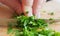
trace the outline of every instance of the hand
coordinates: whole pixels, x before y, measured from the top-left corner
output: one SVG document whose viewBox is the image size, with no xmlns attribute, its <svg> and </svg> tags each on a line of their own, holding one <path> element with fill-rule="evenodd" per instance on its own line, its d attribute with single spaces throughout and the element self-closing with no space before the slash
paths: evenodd
<svg viewBox="0 0 60 36">
<path fill-rule="evenodd" d="M 4 19 L 6 18 L 7 19 L 12 17 L 14 13 L 14 10 L 10 8 L 4 4 L 0 3 L 0 20 L 1 18 Z"/>
<path fill-rule="evenodd" d="M 40 18 L 41 17 L 40 10 L 45 2 L 47 1 L 45 0 L 22 0 L 23 11 L 25 12 L 28 11 L 28 16 L 32 16 L 35 15 L 35 17 Z M 32 7 L 33 7 L 33 8 L 32 9 Z"/>
<path fill-rule="evenodd" d="M 20 0 L 0 0 L 0 2 L 8 6 L 14 10 L 16 11 L 16 13 L 20 15 L 22 12 L 21 5 L 19 1 Z"/>
<path fill-rule="evenodd" d="M 16 13 L 20 15 L 22 12 L 26 15 L 26 12 L 28 12 L 27 16 L 33 16 L 34 15 L 38 18 L 40 18 L 41 14 L 40 16 L 40 10 L 42 6 L 45 2 L 47 0 L 22 0 L 22 6 L 19 1 L 20 0 L 0 0 L 0 2 L 5 4 L 10 7 L 16 11 Z M 32 7 L 33 7 L 33 8 L 32 9 Z"/>
<path fill-rule="evenodd" d="M 0 8 L 0 18 L 11 18 L 15 12 L 19 15 L 22 13 L 21 5 L 20 2 L 18 0 L 0 0 L 0 3 L 2 3 L 3 5 L 0 4 L 0 6 L 1 8 Z M 1 6 L 2 6 L 2 7 Z"/>
</svg>

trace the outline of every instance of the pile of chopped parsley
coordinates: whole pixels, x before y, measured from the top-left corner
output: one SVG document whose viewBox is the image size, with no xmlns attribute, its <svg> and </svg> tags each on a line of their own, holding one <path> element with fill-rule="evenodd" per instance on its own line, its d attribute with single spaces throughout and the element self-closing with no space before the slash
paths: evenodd
<svg viewBox="0 0 60 36">
<path fill-rule="evenodd" d="M 9 33 L 16 34 L 13 36 L 60 36 L 60 33 L 58 32 L 56 32 L 48 28 L 48 23 L 43 19 L 35 19 L 35 17 L 33 16 L 29 17 L 25 16 L 20 16 L 16 17 L 17 22 L 15 23 L 11 23 L 7 26 L 10 26 L 8 28 L 8 32 L 6 33 L 11 34 Z M 16 25 L 11 25 L 14 24 Z M 14 26 L 14 27 L 13 28 L 13 26 Z"/>
</svg>

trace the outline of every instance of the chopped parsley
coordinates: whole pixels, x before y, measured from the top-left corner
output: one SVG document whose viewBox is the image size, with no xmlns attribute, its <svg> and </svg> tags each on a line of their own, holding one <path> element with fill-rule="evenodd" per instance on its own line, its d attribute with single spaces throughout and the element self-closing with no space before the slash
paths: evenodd
<svg viewBox="0 0 60 36">
<path fill-rule="evenodd" d="M 47 22 L 44 19 L 35 19 L 35 17 L 34 16 L 28 17 L 27 16 L 19 16 L 19 17 L 16 17 L 17 21 L 16 23 L 17 25 L 14 26 L 15 27 L 15 30 L 14 30 L 15 36 L 57 36 L 57 35 L 60 36 L 60 33 L 55 33 L 55 31 L 50 30 L 50 29 L 47 28 L 47 29 L 44 28 L 48 27 L 48 25 Z M 8 33 L 11 33 L 11 31 L 13 31 L 11 28 L 12 28 L 12 24 L 11 25 L 8 25 L 10 28 L 8 28 Z M 40 30 L 40 29 L 42 29 Z M 47 30 L 47 29 L 49 29 Z M 14 23 L 13 24 L 14 24 Z M 39 30 L 38 29 L 39 29 Z"/>
<path fill-rule="evenodd" d="M 50 15 L 54 15 L 54 12 L 50 12 L 52 13 L 47 13 Z"/>
</svg>

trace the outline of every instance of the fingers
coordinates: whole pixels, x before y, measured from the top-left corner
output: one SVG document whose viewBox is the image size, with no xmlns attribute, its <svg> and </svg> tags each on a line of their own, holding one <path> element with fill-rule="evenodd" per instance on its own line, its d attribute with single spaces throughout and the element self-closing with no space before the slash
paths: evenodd
<svg viewBox="0 0 60 36">
<path fill-rule="evenodd" d="M 0 0 L 0 2 L 1 2 L 7 5 L 15 10 L 16 10 L 16 11 L 19 15 L 22 11 L 23 9 L 23 12 L 29 16 L 33 16 L 32 11 L 32 5 L 33 7 L 33 11 L 36 17 L 40 18 L 40 10 L 42 6 L 46 0 L 22 0 L 22 8 L 21 5 L 18 0 Z M 29 14 L 26 13 L 27 11 L 28 13 Z M 33 4 L 33 2 L 34 2 L 34 3 Z M 22 9 L 22 10 L 21 11 L 21 9 Z"/>
<path fill-rule="evenodd" d="M 29 16 L 33 16 L 32 11 L 33 1 L 35 0 L 22 0 L 23 12 L 24 12 Z M 29 14 L 26 13 L 27 11 L 28 13 Z"/>
<path fill-rule="evenodd" d="M 39 18 L 41 17 L 40 10 L 45 2 L 47 1 L 45 0 L 34 0 L 33 7 L 33 12 L 36 17 Z"/>
<path fill-rule="evenodd" d="M 18 0 L 0 0 L 0 2 L 6 4 L 7 5 L 16 11 L 16 13 L 20 15 L 22 13 L 21 6 L 21 5 Z"/>
</svg>

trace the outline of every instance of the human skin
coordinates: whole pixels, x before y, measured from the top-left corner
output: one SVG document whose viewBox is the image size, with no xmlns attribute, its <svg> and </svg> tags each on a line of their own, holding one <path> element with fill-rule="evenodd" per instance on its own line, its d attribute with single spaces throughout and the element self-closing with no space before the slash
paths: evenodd
<svg viewBox="0 0 60 36">
<path fill-rule="evenodd" d="M 20 0 L 0 0 L 1 3 L 5 4 L 16 11 L 16 13 L 19 15 L 23 12 L 26 16 L 26 12 L 28 12 L 27 16 L 33 16 L 33 14 L 38 18 L 40 18 L 41 17 L 40 12 L 41 7 L 42 9 L 42 5 L 47 1 L 45 0 L 22 0 L 22 6 L 19 1 Z M 33 8 L 32 9 L 32 7 L 33 7 Z"/>
<path fill-rule="evenodd" d="M 46 0 L 34 0 L 33 7 L 33 14 L 37 17 L 35 18 L 39 18 L 37 19 L 41 18 L 41 13 L 40 15 L 41 12 L 40 11 L 44 4 L 45 2 L 46 4 Z"/>
<path fill-rule="evenodd" d="M 0 0 L 0 2 L 8 6 L 14 10 L 14 12 L 15 10 L 17 14 L 20 15 L 22 12 L 21 5 L 19 1 L 17 0 Z"/>
<path fill-rule="evenodd" d="M 22 0 L 23 12 L 28 12 L 27 16 L 33 16 L 32 11 L 33 1 L 35 0 Z"/>
<path fill-rule="evenodd" d="M 26 5 L 23 6 L 23 4 L 21 5 L 19 1 L 20 0 L 0 0 L 0 2 L 8 6 L 14 10 L 14 12 L 15 10 L 18 15 L 20 15 L 23 11 L 24 15 L 26 15 L 25 11 L 23 10 L 26 10 L 22 8 Z M 32 9 L 33 8 L 28 7 L 30 6 L 30 1 L 29 3 L 29 6 L 27 6 L 28 9 L 31 9 L 31 10 L 28 10 L 31 12 L 27 15 L 31 15 L 30 14 L 32 15 Z M 24 0 L 22 0 L 22 3 L 24 3 Z M 29 1 L 25 2 L 25 4 L 28 3 L 28 2 Z M 32 2 L 33 2 L 33 1 L 32 0 Z M 32 4 L 31 6 L 32 7 Z M 22 6 L 22 7 L 21 8 L 21 6 Z M 27 4 L 27 5 L 28 5 L 28 4 Z"/>
<path fill-rule="evenodd" d="M 40 18 L 41 17 L 40 10 L 45 2 L 47 1 L 45 0 L 22 0 L 23 7 L 24 11 L 23 9 L 24 12 L 28 11 L 28 13 L 29 11 L 28 16 L 33 16 L 34 15 L 38 18 Z M 32 7 L 33 7 L 33 8 L 32 9 Z"/>
<path fill-rule="evenodd" d="M 12 18 L 13 14 L 14 14 L 14 10 L 10 8 L 4 4 L 0 3 L 0 20 L 1 18 L 3 19 L 7 19 L 10 18 L 8 19 Z"/>
</svg>

